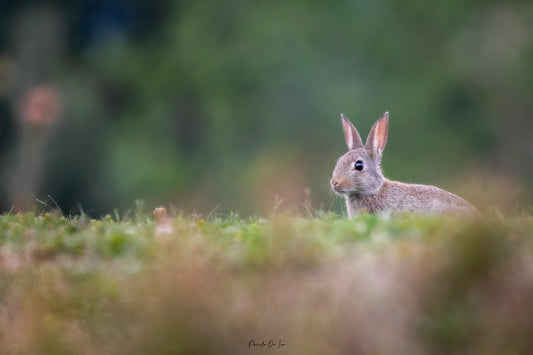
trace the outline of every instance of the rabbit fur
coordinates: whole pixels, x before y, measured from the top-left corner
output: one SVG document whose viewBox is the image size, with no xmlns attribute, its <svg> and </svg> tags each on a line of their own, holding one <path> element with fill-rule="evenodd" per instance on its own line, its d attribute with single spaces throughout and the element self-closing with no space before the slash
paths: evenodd
<svg viewBox="0 0 533 355">
<path fill-rule="evenodd" d="M 389 119 L 389 115 L 387 111 L 373 126 L 364 145 L 358 132 L 355 127 L 345 116 L 341 114 L 342 124 L 348 151 L 338 159 L 330 182 L 332 190 L 336 193 L 344 196 L 349 219 L 359 213 L 393 213 L 474 215 L 478 214 L 475 208 L 465 200 L 449 192 L 434 186 L 415 184 L 410 184 L 389 180 L 384 177 L 381 170 L 381 157 L 387 141 Z"/>
</svg>

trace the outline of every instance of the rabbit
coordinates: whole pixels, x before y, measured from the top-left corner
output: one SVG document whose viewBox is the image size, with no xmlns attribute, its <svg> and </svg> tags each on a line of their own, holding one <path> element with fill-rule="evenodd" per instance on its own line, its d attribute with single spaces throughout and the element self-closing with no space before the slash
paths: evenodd
<svg viewBox="0 0 533 355">
<path fill-rule="evenodd" d="M 335 193 L 344 196 L 349 219 L 360 213 L 381 213 L 442 214 L 469 215 L 478 215 L 477 210 L 469 203 L 463 199 L 449 192 L 434 186 L 415 184 L 410 184 L 389 180 L 384 177 L 381 170 L 381 157 L 387 141 L 389 121 L 389 113 L 385 112 L 376 122 L 373 126 L 364 145 L 358 132 L 354 125 L 341 113 L 342 124 L 348 151 L 338 159 L 330 181 L 331 188 Z"/>
</svg>

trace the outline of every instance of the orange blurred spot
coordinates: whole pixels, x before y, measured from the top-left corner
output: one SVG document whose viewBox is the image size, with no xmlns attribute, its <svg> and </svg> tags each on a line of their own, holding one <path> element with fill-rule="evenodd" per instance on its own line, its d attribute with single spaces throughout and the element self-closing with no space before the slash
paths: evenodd
<svg viewBox="0 0 533 355">
<path fill-rule="evenodd" d="M 62 102 L 60 94 L 54 85 L 42 85 L 32 89 L 24 96 L 20 109 L 20 117 L 24 123 L 37 128 L 44 128 L 49 126 L 55 122 L 59 116 L 62 108 Z"/>
</svg>

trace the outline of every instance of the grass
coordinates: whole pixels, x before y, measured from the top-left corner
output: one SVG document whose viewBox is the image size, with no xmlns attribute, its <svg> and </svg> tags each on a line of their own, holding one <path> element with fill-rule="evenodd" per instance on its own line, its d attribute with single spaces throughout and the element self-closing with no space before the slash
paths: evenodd
<svg viewBox="0 0 533 355">
<path fill-rule="evenodd" d="M 97 221 L 84 216 L 68 218 L 52 213 L 0 214 L 0 354 L 247 354 L 271 352 L 295 354 L 533 354 L 533 218 L 528 216 L 472 221 L 448 218 L 384 217 L 365 215 L 349 221 L 334 214 L 320 214 L 316 217 L 276 216 L 269 219 L 241 219 L 237 215 L 204 219 L 197 216 L 162 217 L 156 220 L 142 213 L 125 220 L 108 216 Z"/>
</svg>

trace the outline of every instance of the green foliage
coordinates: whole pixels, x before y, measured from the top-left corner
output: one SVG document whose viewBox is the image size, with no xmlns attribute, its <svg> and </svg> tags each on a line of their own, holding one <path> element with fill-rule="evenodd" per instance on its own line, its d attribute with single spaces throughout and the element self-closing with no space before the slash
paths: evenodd
<svg viewBox="0 0 533 355">
<path fill-rule="evenodd" d="M 529 26 L 532 4 L 521 1 L 470 1 L 436 2 L 382 0 L 369 2 L 340 1 L 336 3 L 311 1 L 270 2 L 218 1 L 162 1 L 158 18 L 138 38 L 125 36 L 101 39 L 61 61 L 60 85 L 64 88 L 65 115 L 50 145 L 49 176 L 42 191 L 55 197 L 68 209 L 79 202 L 92 215 L 103 215 L 115 207 L 124 210 L 136 197 L 146 200 L 150 206 L 169 202 L 188 211 L 209 212 L 216 203 L 224 213 L 239 207 L 244 216 L 270 211 L 278 194 L 290 208 L 300 205 L 304 188 L 311 187 L 314 203 L 328 209 L 328 180 L 336 158 L 345 150 L 338 116 L 343 111 L 365 135 L 373 122 L 386 110 L 391 112 L 390 140 L 384 156 L 384 170 L 390 178 L 444 185 L 482 203 L 510 207 L 531 197 L 531 133 L 532 49 Z M 523 185 L 520 196 L 512 191 Z M 512 187 L 502 190 L 502 180 Z"/>
<path fill-rule="evenodd" d="M 533 248 L 533 217 L 503 219 L 492 216 L 484 221 L 406 216 L 387 218 L 374 215 L 362 215 L 352 220 L 341 219 L 333 213 L 319 213 L 312 218 L 277 215 L 270 218 L 242 218 L 237 214 L 221 217 L 180 216 L 152 221 L 138 205 L 135 217 L 91 219 L 84 215 L 68 218 L 55 214 L 0 214 L 0 349 L 3 354 L 27 353 L 76 354 L 106 353 L 129 354 L 249 353 L 249 340 L 283 342 L 290 353 L 337 354 L 364 352 L 381 354 L 420 353 L 522 354 L 532 351 L 531 334 Z"/>
</svg>

